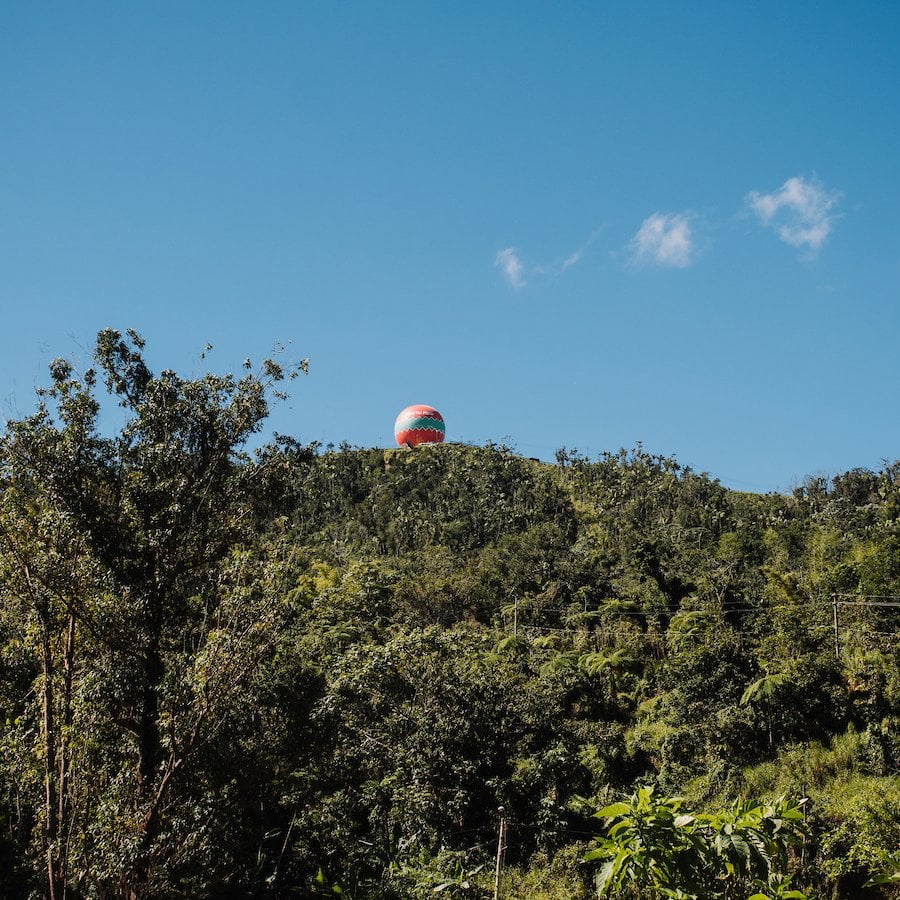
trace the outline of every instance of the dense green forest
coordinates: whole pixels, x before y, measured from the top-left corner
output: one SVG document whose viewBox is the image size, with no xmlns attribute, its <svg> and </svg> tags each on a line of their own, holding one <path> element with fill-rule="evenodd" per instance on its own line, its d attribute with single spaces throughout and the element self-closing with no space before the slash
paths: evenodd
<svg viewBox="0 0 900 900">
<path fill-rule="evenodd" d="M 58 359 L 34 415 L 6 425 L 0 450 L 0 895 L 11 897 L 493 897 L 499 840 L 502 897 L 856 898 L 897 896 L 900 877 L 900 462 L 807 481 L 788 495 L 741 493 L 641 447 L 593 458 L 560 449 L 555 466 L 522 458 L 506 446 L 434 445 L 411 450 L 325 448 L 282 437 L 253 453 L 244 450 L 297 368 L 268 360 L 237 375 L 190 379 L 147 369 L 140 337 L 106 330 L 98 336 L 94 369 L 80 374 Z M 110 435 L 97 424 L 112 419 L 123 426 Z M 123 409 L 103 419 L 110 398 Z"/>
</svg>

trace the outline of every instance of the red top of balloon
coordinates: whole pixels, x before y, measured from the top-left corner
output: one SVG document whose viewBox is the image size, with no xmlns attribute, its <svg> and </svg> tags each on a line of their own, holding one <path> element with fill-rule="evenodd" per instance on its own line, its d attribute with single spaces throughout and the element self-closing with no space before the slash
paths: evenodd
<svg viewBox="0 0 900 900">
<path fill-rule="evenodd" d="M 401 411 L 396 420 L 394 431 L 396 440 L 399 446 L 407 446 L 412 447 L 427 443 L 439 443 L 443 441 L 445 436 L 445 424 L 442 416 L 437 410 L 430 406 L 422 404 L 417 404 L 407 407 Z"/>
</svg>

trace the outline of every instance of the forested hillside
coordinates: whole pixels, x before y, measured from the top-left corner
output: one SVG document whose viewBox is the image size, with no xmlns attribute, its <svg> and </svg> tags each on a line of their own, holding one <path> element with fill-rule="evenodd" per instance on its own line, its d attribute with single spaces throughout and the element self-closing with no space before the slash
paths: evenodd
<svg viewBox="0 0 900 900">
<path fill-rule="evenodd" d="M 900 828 L 900 462 L 808 481 L 788 495 L 740 493 L 642 447 L 590 459 L 561 449 L 554 466 L 524 459 L 505 446 L 434 445 L 411 450 L 327 449 L 282 437 L 253 455 L 241 451 L 292 372 L 270 360 L 238 377 L 183 378 L 147 369 L 138 335 L 106 331 L 97 338 L 96 370 L 79 375 L 57 360 L 35 416 L 7 425 L 0 455 L 0 895 L 65 897 L 342 896 L 374 898 L 493 897 L 500 812 L 505 824 L 501 897 L 628 897 L 897 897 Z M 125 408 L 124 428 L 109 437 L 96 424 L 107 392 Z"/>
</svg>

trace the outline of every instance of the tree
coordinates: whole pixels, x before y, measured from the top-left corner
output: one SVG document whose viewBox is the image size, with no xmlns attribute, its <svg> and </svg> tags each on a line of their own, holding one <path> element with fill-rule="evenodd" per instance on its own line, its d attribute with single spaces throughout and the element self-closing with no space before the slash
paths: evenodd
<svg viewBox="0 0 900 900">
<path fill-rule="evenodd" d="M 683 812 L 680 798 L 655 798 L 651 787 L 640 787 L 629 799 L 602 808 L 595 816 L 607 820 L 606 835 L 597 840 L 598 847 L 585 855 L 585 861 L 603 860 L 604 864 L 596 877 L 597 896 L 714 900 L 747 895 L 748 890 L 757 889 L 750 900 L 777 898 L 803 900 L 804 893 L 789 888 L 789 878 L 784 877 L 788 848 L 798 842 L 803 832 L 803 800 L 798 802 L 782 797 L 771 803 L 738 800 L 729 809 L 712 814 Z"/>
<path fill-rule="evenodd" d="M 766 674 L 749 685 L 742 695 L 740 703 L 743 707 L 750 704 L 758 705 L 762 710 L 767 724 L 768 743 L 770 750 L 774 744 L 772 713 L 771 707 L 779 690 L 785 682 L 786 676 L 783 672 L 774 674 Z"/>
<path fill-rule="evenodd" d="M 242 548 L 250 512 L 249 493 L 261 470 L 241 451 L 248 438 L 260 428 L 281 382 L 307 369 L 305 360 L 289 370 L 268 359 L 255 374 L 247 360 L 243 377 L 209 375 L 186 381 L 168 369 L 155 376 L 145 363 L 141 336 L 108 329 L 98 334 L 94 356 L 97 367 L 80 376 L 62 359 L 51 364 L 52 385 L 41 394 L 37 413 L 9 424 L 0 444 L 0 576 L 7 599 L 6 614 L 21 622 L 21 640 L 36 662 L 35 690 L 23 704 L 20 728 L 37 730 L 37 743 L 19 742 L 22 767 L 35 773 L 35 841 L 45 862 L 46 894 L 56 900 L 94 880 L 102 893 L 136 898 L 159 892 L 189 842 L 193 813 L 179 799 L 179 785 L 197 774 L 197 757 L 223 728 L 232 703 L 270 641 L 277 597 L 262 572 L 260 559 Z M 125 421 L 119 433 L 108 438 L 99 432 L 98 370 L 108 394 L 124 409 Z M 256 566 L 254 579 L 246 578 L 246 567 Z"/>
</svg>

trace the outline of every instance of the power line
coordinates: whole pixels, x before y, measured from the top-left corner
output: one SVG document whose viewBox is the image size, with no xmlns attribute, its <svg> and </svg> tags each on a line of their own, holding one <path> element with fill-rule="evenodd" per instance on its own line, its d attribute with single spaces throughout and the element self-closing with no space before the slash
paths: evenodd
<svg viewBox="0 0 900 900">
<path fill-rule="evenodd" d="M 792 610 L 816 607 L 826 609 L 828 604 L 820 600 L 812 600 L 795 603 L 777 604 L 769 604 L 761 603 L 756 606 L 748 606 L 746 601 L 726 601 L 720 604 L 712 603 L 714 609 L 692 609 L 680 608 L 674 613 L 667 609 L 629 610 L 596 608 L 578 612 L 574 611 L 579 601 L 572 601 L 564 605 L 558 605 L 540 602 L 539 598 L 532 597 L 520 602 L 520 610 L 524 607 L 527 612 L 529 605 L 537 612 L 556 612 L 562 614 L 569 613 L 573 615 L 596 614 L 601 615 L 647 617 L 666 614 L 693 613 L 711 614 L 718 611 L 735 612 L 745 611 L 754 612 L 764 612 L 772 610 Z M 894 605 L 900 606 L 900 602 Z"/>
<path fill-rule="evenodd" d="M 621 631 L 612 629 L 579 629 L 554 626 L 527 624 L 519 623 L 519 632 L 527 638 L 530 633 L 539 632 L 545 634 L 567 635 L 573 638 L 612 637 L 621 636 Z M 729 633 L 740 635 L 754 635 L 758 633 L 758 628 L 739 628 L 729 627 Z M 809 623 L 806 628 L 811 631 L 833 628 L 830 624 L 815 624 Z M 876 635 L 900 635 L 900 631 L 896 632 L 890 632 L 880 631 L 864 628 L 865 633 Z M 844 628 L 860 631 L 860 623 L 845 623 Z M 495 629 L 501 633 L 506 633 L 501 629 Z M 665 635 L 661 633 L 657 637 L 664 637 Z M 534 648 L 539 650 L 551 648 Z"/>
<path fill-rule="evenodd" d="M 667 610 L 641 610 L 595 609 L 579 612 L 574 611 L 575 602 L 562 606 L 543 604 L 536 601 L 531 608 L 519 606 L 520 612 L 534 612 L 539 614 L 552 613 L 577 615 L 606 615 L 612 617 L 620 617 L 651 618 L 656 616 L 688 614 L 713 615 L 718 612 L 727 613 L 736 613 L 749 612 L 764 613 L 774 611 L 813 609 L 828 610 L 831 604 L 818 600 L 811 600 L 797 603 L 779 604 L 761 604 L 757 606 L 737 605 L 740 601 L 727 602 L 709 609 L 691 609 L 681 608 L 674 612 Z M 897 602 L 881 602 L 864 600 L 856 601 L 837 601 L 838 605 L 886 608 L 900 608 L 900 598 L 896 598 Z M 836 595 L 840 596 L 860 596 L 858 595 Z"/>
<path fill-rule="evenodd" d="M 854 606 L 877 607 L 900 607 L 900 602 L 879 602 L 857 601 L 837 601 L 838 605 L 843 606 Z"/>
</svg>

